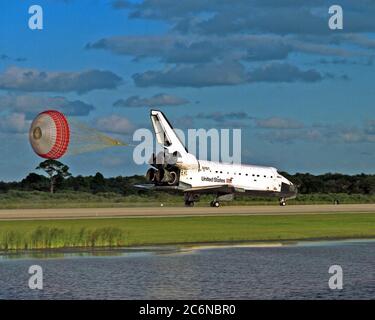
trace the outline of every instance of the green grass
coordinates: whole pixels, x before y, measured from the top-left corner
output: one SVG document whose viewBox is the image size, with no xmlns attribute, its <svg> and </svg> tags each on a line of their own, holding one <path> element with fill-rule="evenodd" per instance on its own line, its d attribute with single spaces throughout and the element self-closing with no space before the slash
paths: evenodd
<svg viewBox="0 0 375 320">
<path fill-rule="evenodd" d="M 316 239 L 359 238 L 375 238 L 375 213 L 345 213 L 336 214 L 250 216 L 191 217 L 165 218 L 134 218 L 100 219 L 60 220 L 20 221 L 0 221 L 0 250 L 22 249 L 93 247 L 111 247 L 161 244 L 178 244 L 247 241 L 270 241 Z"/>
<path fill-rule="evenodd" d="M 81 192 L 58 192 L 54 194 L 51 194 L 47 192 L 33 191 L 8 191 L 10 192 L 0 194 L 0 209 L 12 209 L 35 208 L 91 208 L 114 207 L 152 206 L 160 206 L 160 202 L 171 204 L 178 203 L 178 201 L 183 204 L 182 197 L 178 198 L 164 193 L 156 198 L 157 197 L 131 195 L 125 196 L 115 193 L 100 193 L 96 194 Z"/>
<path fill-rule="evenodd" d="M 64 192 L 58 192 L 52 195 L 46 192 L 32 191 L 13 191 L 5 193 L 0 193 L 0 209 L 42 208 L 91 208 L 114 207 L 154 206 L 158 206 L 162 203 L 169 206 L 183 206 L 183 194 L 170 194 L 162 192 L 140 195 L 131 195 L 125 196 L 115 193 L 102 193 L 94 194 L 82 192 L 74 192 L 70 191 Z M 298 204 L 331 204 L 336 198 L 342 203 L 375 203 L 375 195 L 347 194 L 300 194 L 297 198 L 288 202 L 289 205 Z M 239 196 L 229 205 L 278 205 L 278 200 L 275 198 L 258 198 Z M 208 206 L 209 202 L 214 198 L 210 195 L 204 195 L 197 204 L 199 206 Z"/>
</svg>

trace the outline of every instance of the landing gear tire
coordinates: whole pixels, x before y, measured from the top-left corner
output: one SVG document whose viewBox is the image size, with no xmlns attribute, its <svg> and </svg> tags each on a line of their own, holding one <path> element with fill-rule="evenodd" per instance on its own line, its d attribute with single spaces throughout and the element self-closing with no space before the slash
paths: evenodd
<svg viewBox="0 0 375 320">
<path fill-rule="evenodd" d="M 286 206 L 286 202 L 285 198 L 280 198 L 279 203 L 280 206 Z"/>
<path fill-rule="evenodd" d="M 216 207 L 216 208 L 220 207 L 220 203 L 217 201 L 212 201 L 210 204 L 211 207 Z"/>
<path fill-rule="evenodd" d="M 193 207 L 194 205 L 194 201 L 185 201 L 185 206 L 188 207 Z"/>
</svg>

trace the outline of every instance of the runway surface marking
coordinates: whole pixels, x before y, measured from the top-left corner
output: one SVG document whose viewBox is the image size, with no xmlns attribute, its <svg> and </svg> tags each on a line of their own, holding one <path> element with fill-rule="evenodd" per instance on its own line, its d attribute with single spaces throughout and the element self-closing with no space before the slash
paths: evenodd
<svg viewBox="0 0 375 320">
<path fill-rule="evenodd" d="M 375 204 L 343 204 L 339 205 L 291 205 L 283 207 L 277 206 L 226 206 L 218 208 L 204 207 L 149 207 L 105 208 L 74 208 L 52 209 L 4 209 L 0 210 L 0 220 L 59 219 L 97 218 L 124 217 L 169 217 L 192 216 L 207 216 L 230 215 L 266 215 L 289 214 L 313 214 L 317 213 L 326 214 L 351 212 L 360 213 L 375 213 Z"/>
</svg>

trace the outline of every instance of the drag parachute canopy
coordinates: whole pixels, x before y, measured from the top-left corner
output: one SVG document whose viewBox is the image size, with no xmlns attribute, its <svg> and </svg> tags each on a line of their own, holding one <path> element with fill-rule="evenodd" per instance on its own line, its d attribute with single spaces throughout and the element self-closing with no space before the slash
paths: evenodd
<svg viewBox="0 0 375 320">
<path fill-rule="evenodd" d="M 49 159 L 57 159 L 63 156 L 67 151 L 70 139 L 70 130 L 68 122 L 65 116 L 61 112 L 53 110 L 49 110 L 41 113 L 34 119 L 31 125 L 29 133 L 29 139 L 34 152 L 41 157 Z"/>
</svg>

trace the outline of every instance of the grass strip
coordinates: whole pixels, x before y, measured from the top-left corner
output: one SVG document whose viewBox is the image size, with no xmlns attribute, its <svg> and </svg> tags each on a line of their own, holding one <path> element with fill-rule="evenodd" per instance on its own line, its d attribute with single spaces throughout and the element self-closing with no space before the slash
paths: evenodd
<svg viewBox="0 0 375 320">
<path fill-rule="evenodd" d="M 161 218 L 118 218 L 94 219 L 19 221 L 0 221 L 0 250 L 51 249 L 59 248 L 96 247 L 121 247 L 142 245 L 181 244 L 247 241 L 278 241 L 312 239 L 365 238 L 375 238 L 375 213 L 357 213 L 293 215 L 237 216 L 233 207 L 234 213 L 230 216 L 220 216 Z"/>
</svg>

